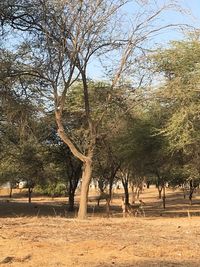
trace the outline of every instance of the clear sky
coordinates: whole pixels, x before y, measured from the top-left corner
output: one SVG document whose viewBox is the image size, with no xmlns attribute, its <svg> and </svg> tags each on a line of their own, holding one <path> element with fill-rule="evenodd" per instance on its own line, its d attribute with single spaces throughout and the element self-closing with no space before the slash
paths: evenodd
<svg viewBox="0 0 200 267">
<path fill-rule="evenodd" d="M 169 9 L 168 11 L 164 12 L 160 18 L 157 23 L 158 27 L 162 24 L 177 24 L 181 23 L 190 25 L 200 29 L 200 0 L 170 0 L 175 4 L 181 6 L 184 12 L 180 12 L 174 11 Z M 168 44 L 172 40 L 183 39 L 185 35 L 181 32 L 172 28 L 169 28 L 160 34 L 156 36 L 152 42 L 156 45 L 160 46 L 164 46 Z M 103 78 L 102 70 L 100 65 L 95 59 L 90 65 L 88 69 L 88 73 L 90 78 L 97 79 L 97 80 Z M 136 8 L 133 3 L 129 3 L 124 10 L 130 17 L 134 18 L 134 9 Z M 164 4 L 167 1 L 163 0 L 158 0 L 160 5 Z M 146 2 L 154 3 L 154 0 L 146 0 Z"/>
<path fill-rule="evenodd" d="M 166 13 L 165 11 L 157 22 L 157 26 L 171 24 L 176 24 L 183 23 L 188 24 L 200 29 L 200 0 L 170 0 L 174 3 L 181 6 L 185 10 L 186 10 L 188 14 L 172 11 L 170 8 Z M 161 33 L 161 34 L 157 35 L 151 42 L 151 44 L 154 44 L 154 47 L 159 46 L 166 46 L 171 40 L 175 40 L 180 39 L 185 37 L 181 32 L 171 28 L 169 28 Z M 105 79 L 105 75 L 102 68 L 100 63 L 96 60 L 93 60 L 90 64 L 88 68 L 88 77 L 94 79 L 98 80 Z M 127 13 L 127 17 L 134 20 L 134 13 L 136 8 L 136 4 L 134 4 L 137 0 L 131 2 L 124 8 L 123 12 Z M 169 0 L 156 0 L 161 6 Z M 13 43 L 7 43 L 6 46 L 11 49 L 15 43 L 13 38 Z M 145 2 L 154 3 L 155 0 L 142 0 Z M 16 40 L 19 40 L 18 37 L 16 37 Z M 142 12 L 142 6 L 141 9 Z M 139 0 L 138 1 L 143 1 Z M 138 10 L 138 5 L 137 8 Z"/>
</svg>

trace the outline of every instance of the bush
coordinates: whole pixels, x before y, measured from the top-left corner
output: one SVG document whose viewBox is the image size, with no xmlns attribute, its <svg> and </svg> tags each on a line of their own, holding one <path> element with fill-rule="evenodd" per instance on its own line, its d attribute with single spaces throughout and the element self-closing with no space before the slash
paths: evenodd
<svg viewBox="0 0 200 267">
<path fill-rule="evenodd" d="M 56 183 L 58 184 L 50 184 L 42 186 L 37 186 L 34 191 L 38 193 L 53 197 L 67 196 L 66 195 L 66 193 L 67 189 L 65 184 L 61 183 Z"/>
</svg>

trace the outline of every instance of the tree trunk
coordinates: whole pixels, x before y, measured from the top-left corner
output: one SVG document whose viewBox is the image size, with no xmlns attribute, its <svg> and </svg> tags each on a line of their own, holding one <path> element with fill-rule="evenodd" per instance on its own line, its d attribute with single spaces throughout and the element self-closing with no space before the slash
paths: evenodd
<svg viewBox="0 0 200 267">
<path fill-rule="evenodd" d="M 163 188 L 159 186 L 158 185 L 158 190 L 159 196 L 158 196 L 160 200 L 162 197 L 162 190 Z"/>
<path fill-rule="evenodd" d="M 124 191 L 125 197 L 125 205 L 128 205 L 129 203 L 129 197 L 128 186 L 128 182 L 123 182 Z"/>
<path fill-rule="evenodd" d="M 82 182 L 81 188 L 80 201 L 79 209 L 78 214 L 78 219 L 86 219 L 87 217 L 87 205 L 88 199 L 89 185 L 91 180 L 92 168 L 92 160 L 90 159 L 91 160 L 86 160 L 83 164 Z"/>
<path fill-rule="evenodd" d="M 189 195 L 190 205 L 192 205 L 192 201 L 194 190 L 193 180 L 190 180 L 190 190 Z"/>
<path fill-rule="evenodd" d="M 135 191 L 134 189 L 134 185 L 131 185 L 131 204 L 134 204 L 136 199 L 136 195 L 137 187 Z"/>
<path fill-rule="evenodd" d="M 141 192 L 141 188 L 139 187 L 138 187 L 137 192 L 136 196 L 137 194 L 137 199 L 139 199 L 140 193 Z"/>
<path fill-rule="evenodd" d="M 69 206 L 68 207 L 68 211 L 74 211 L 74 202 L 75 194 L 78 184 L 80 175 L 77 179 L 77 177 L 72 177 L 70 178 L 69 195 L 68 202 Z M 79 170 L 77 175 L 77 173 L 76 172 L 77 176 L 79 174 Z"/>
<path fill-rule="evenodd" d="M 70 191 L 69 189 L 69 193 L 68 204 L 69 204 L 68 211 L 74 211 L 74 204 L 75 190 L 71 189 Z"/>
<path fill-rule="evenodd" d="M 107 200 L 106 198 L 106 209 L 107 217 L 110 217 L 110 201 L 111 201 L 109 197 Z"/>
<path fill-rule="evenodd" d="M 12 189 L 13 191 L 12 185 L 10 185 L 10 189 L 9 198 L 12 198 Z"/>
<path fill-rule="evenodd" d="M 182 185 L 183 195 L 184 199 L 186 199 L 186 196 L 187 192 L 184 184 Z"/>
<path fill-rule="evenodd" d="M 158 198 L 161 199 L 162 197 L 162 193 L 163 185 L 162 187 L 163 183 L 162 180 L 158 171 L 157 169 L 155 172 L 155 173 L 157 177 L 157 181 L 156 186 L 158 190 L 159 195 Z"/>
<path fill-rule="evenodd" d="M 112 203 L 112 191 L 115 177 L 117 172 L 119 168 L 119 165 L 118 165 L 115 167 L 112 166 L 112 169 L 109 181 L 109 194 L 110 200 Z"/>
<path fill-rule="evenodd" d="M 31 203 L 31 200 L 32 190 L 29 186 L 28 191 L 28 202 Z"/>
<path fill-rule="evenodd" d="M 193 193 L 194 192 L 190 191 L 189 196 L 190 205 L 192 205 L 192 201 Z"/>
<path fill-rule="evenodd" d="M 109 196 L 111 203 L 112 201 L 112 190 L 113 184 L 113 180 L 111 181 L 110 179 L 109 186 Z"/>
<path fill-rule="evenodd" d="M 166 197 L 165 188 L 165 184 L 163 187 L 163 207 L 165 210 L 166 206 Z"/>
<path fill-rule="evenodd" d="M 101 178 L 99 178 L 98 182 L 98 186 L 101 194 L 105 193 L 104 192 L 104 184 Z"/>
<path fill-rule="evenodd" d="M 86 117 L 88 118 L 89 122 L 90 133 L 92 134 L 89 146 L 88 153 L 89 156 L 86 156 L 79 151 L 65 132 L 62 122 L 62 109 L 60 110 L 56 110 L 55 113 L 56 120 L 58 127 L 58 134 L 59 136 L 62 140 L 69 148 L 73 155 L 83 162 L 83 163 L 82 170 L 83 168 L 82 177 L 81 191 L 79 209 L 78 214 L 78 218 L 81 219 L 86 219 L 87 215 L 87 204 L 88 198 L 89 186 L 91 179 L 92 170 L 92 166 L 93 150 L 95 146 L 96 138 L 95 131 L 92 126 L 93 126 L 90 120 L 89 119 L 89 109 L 87 105 L 88 103 L 86 105 Z M 85 92 L 85 85 L 84 87 L 84 94 Z"/>
</svg>

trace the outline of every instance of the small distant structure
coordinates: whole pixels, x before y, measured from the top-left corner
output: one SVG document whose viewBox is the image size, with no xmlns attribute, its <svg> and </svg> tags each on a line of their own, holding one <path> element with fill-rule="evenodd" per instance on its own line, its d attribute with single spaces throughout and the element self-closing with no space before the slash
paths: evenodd
<svg viewBox="0 0 200 267">
<path fill-rule="evenodd" d="M 18 184 L 18 188 L 21 189 L 28 187 L 27 186 L 27 181 L 20 181 Z"/>
</svg>

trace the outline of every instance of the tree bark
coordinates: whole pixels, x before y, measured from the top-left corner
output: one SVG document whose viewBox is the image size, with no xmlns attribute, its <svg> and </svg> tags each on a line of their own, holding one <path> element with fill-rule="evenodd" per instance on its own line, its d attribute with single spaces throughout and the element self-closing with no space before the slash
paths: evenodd
<svg viewBox="0 0 200 267">
<path fill-rule="evenodd" d="M 88 199 L 89 185 L 91 180 L 92 168 L 92 161 L 91 159 L 87 159 L 83 164 L 82 182 L 81 188 L 80 201 L 79 209 L 78 214 L 78 219 L 86 219 L 87 217 L 87 205 Z"/>
</svg>

